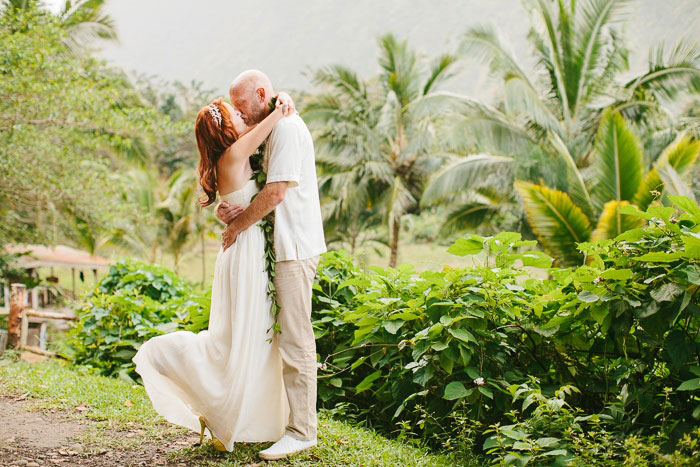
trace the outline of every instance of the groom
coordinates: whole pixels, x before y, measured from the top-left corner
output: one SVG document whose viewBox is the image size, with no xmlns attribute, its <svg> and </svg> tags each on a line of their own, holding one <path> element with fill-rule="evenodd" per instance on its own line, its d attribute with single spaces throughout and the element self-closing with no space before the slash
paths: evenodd
<svg viewBox="0 0 700 467">
<path fill-rule="evenodd" d="M 274 283 L 280 308 L 278 319 L 281 330 L 278 342 L 283 364 L 283 377 L 290 408 L 289 420 L 283 437 L 269 448 L 260 452 L 260 457 L 266 460 L 276 460 L 317 445 L 316 390 L 316 360 L 315 339 L 311 321 L 311 307 L 312 287 L 320 255 L 326 251 L 320 205 L 312 137 L 300 115 L 296 114 L 278 121 L 265 144 L 264 167 L 267 174 L 267 183 L 245 211 L 222 202 L 217 208 L 217 218 L 228 224 L 222 236 L 224 250 L 233 244 L 240 233 L 275 210 L 274 243 L 276 258 Z M 249 70 L 241 74 L 231 83 L 229 92 L 232 106 L 241 112 L 243 120 L 249 127 L 262 121 L 270 111 L 270 103 L 274 93 L 269 77 L 258 70 Z"/>
</svg>

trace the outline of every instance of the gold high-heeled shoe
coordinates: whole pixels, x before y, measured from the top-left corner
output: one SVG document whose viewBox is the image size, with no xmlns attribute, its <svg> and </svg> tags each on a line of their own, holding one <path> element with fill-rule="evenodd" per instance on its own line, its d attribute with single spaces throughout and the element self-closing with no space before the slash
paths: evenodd
<svg viewBox="0 0 700 467">
<path fill-rule="evenodd" d="M 205 428 L 209 430 L 212 440 L 212 444 L 214 448 L 218 451 L 222 452 L 226 450 L 226 449 L 222 442 L 216 438 L 213 434 L 212 430 L 207 425 L 205 420 L 203 416 L 200 416 L 199 419 L 201 428 L 200 437 L 200 445 L 202 445 L 204 440 Z"/>
</svg>

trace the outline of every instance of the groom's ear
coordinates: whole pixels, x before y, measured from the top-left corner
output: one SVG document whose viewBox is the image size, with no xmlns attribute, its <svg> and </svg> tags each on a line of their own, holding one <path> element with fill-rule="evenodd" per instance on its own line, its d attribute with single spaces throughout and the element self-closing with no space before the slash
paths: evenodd
<svg viewBox="0 0 700 467">
<path fill-rule="evenodd" d="M 257 94 L 260 101 L 261 102 L 265 102 L 266 96 L 265 89 L 261 87 L 256 90 L 256 94 Z"/>
</svg>

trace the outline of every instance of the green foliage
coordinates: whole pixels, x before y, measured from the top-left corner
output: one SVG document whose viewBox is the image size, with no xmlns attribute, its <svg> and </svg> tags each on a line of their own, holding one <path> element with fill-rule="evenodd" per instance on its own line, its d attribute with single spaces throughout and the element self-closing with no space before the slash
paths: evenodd
<svg viewBox="0 0 700 467">
<path fill-rule="evenodd" d="M 65 0 L 56 17 L 62 27 L 66 32 L 63 42 L 67 49 L 73 53 L 79 54 L 94 47 L 94 41 L 99 39 L 117 41 L 117 35 L 113 21 L 103 10 L 105 0 Z M 43 2 L 35 0 L 5 0 L 2 5 L 9 10 L 26 10 L 45 7 Z"/>
<path fill-rule="evenodd" d="M 528 40 L 536 72 L 528 74 L 494 26 L 472 26 L 463 37 L 461 51 L 464 58 L 488 64 L 492 77 L 501 82 L 500 99 L 495 103 L 449 93 L 435 93 L 418 103 L 427 112 L 442 112 L 446 117 L 440 137 L 455 153 L 466 156 L 464 163 L 453 163 L 454 171 L 440 171 L 429 182 L 426 190 L 434 202 L 452 207 L 447 219 L 448 224 L 471 232 L 479 216 L 471 216 L 471 222 L 459 222 L 464 213 L 476 212 L 486 222 L 503 211 L 515 211 L 520 218 L 523 214 L 513 199 L 509 176 L 566 193 L 594 225 L 604 204 L 612 200 L 629 202 L 642 174 L 660 155 L 659 140 L 665 145 L 686 128 L 689 134 L 698 124 L 674 117 L 687 97 L 700 91 L 700 46 L 684 39 L 668 49 L 661 44 L 650 49 L 647 71 L 624 83 L 623 76 L 628 70 L 628 48 L 623 24 L 633 3 L 627 0 L 562 0 L 557 2 L 539 0 L 525 2 L 532 18 Z M 483 198 L 482 188 L 484 184 L 499 188 L 500 197 Z M 662 180 L 657 172 L 640 195 L 646 197 Z M 511 160 L 508 176 L 503 176 L 505 157 Z M 642 161 L 638 156 L 641 147 L 645 147 L 648 157 Z M 566 249 L 576 250 L 572 242 Z"/>
<path fill-rule="evenodd" d="M 110 267 L 109 274 L 104 277 L 76 311 L 80 320 L 70 334 L 67 353 L 77 364 L 95 368 L 103 375 L 131 379 L 138 379 L 131 360 L 143 342 L 154 336 L 174 331 L 192 316 L 197 317 L 203 309 L 209 310 L 209 297 L 196 292 L 180 278 L 165 268 L 129 260 L 123 260 Z"/>
<path fill-rule="evenodd" d="M 566 399 L 579 393 L 574 386 L 565 386 L 555 391 L 553 396 L 546 396 L 535 381 L 525 384 L 511 387 L 514 404 L 522 402 L 521 410 L 514 409 L 506 415 L 514 420 L 512 424 L 493 424 L 485 432 L 489 435 L 483 443 L 483 450 L 492 458 L 492 465 L 520 466 L 531 465 L 614 466 L 691 466 L 696 464 L 700 439 L 700 429 L 696 428 L 683 436 L 672 450 L 665 446 L 669 438 L 663 434 L 619 436 L 615 417 L 609 414 L 586 415 L 569 405 Z"/>
<path fill-rule="evenodd" d="M 3 8 L 0 18 L 0 95 L 12 97 L 0 99 L 0 164 L 3 168 L 3 182 L 0 188 L 0 243 L 19 242 L 56 241 L 57 233 L 79 242 L 85 235 L 76 235 L 74 219 L 92 230 L 87 237 L 96 238 L 105 233 L 121 215 L 133 215 L 120 197 L 126 185 L 120 171 L 114 169 L 127 160 L 144 160 L 147 156 L 148 135 L 160 117 L 151 109 L 144 105 L 124 74 L 87 55 L 67 53 L 64 42 L 69 34 L 59 18 L 29 2 L 27 8 Z"/>
<path fill-rule="evenodd" d="M 585 202 L 576 205 L 576 191 L 564 192 L 551 189 L 543 185 L 516 180 L 515 187 L 522 199 L 528 222 L 546 250 L 564 265 L 580 264 L 582 256 L 577 247 L 579 242 L 615 237 L 625 231 L 642 226 L 642 219 L 625 214 L 625 208 L 632 202 L 638 202 L 640 206 L 649 206 L 657 199 L 665 200 L 670 195 L 692 195 L 686 179 L 700 152 L 700 144 L 683 135 L 667 147 L 652 168 L 645 175 L 643 169 L 644 159 L 639 142 L 621 115 L 607 110 L 603 115 L 594 145 L 594 169 L 584 185 L 593 195 L 592 204 Z M 592 232 L 589 224 L 597 225 Z M 582 175 L 576 167 L 575 173 Z"/>
<path fill-rule="evenodd" d="M 631 435 L 660 437 L 677 443 L 700 419 L 700 299 L 696 296 L 700 286 L 700 239 L 700 208 L 689 198 L 671 197 L 677 209 L 654 206 L 643 212 L 629 205 L 619 209 L 624 215 L 649 220 L 649 227 L 630 230 L 616 237 L 578 245 L 587 263 L 575 269 L 551 268 L 552 258 L 531 248 L 535 242 L 523 241 L 518 233 L 504 232 L 492 237 L 469 235 L 458 240 L 448 251 L 459 256 L 478 255 L 481 265 L 414 274 L 411 267 L 360 270 L 345 253 L 328 253 L 321 262 L 314 297 L 314 322 L 318 351 L 327 369 L 319 378 L 319 397 L 323 405 L 340 407 L 388 430 L 407 423 L 412 431 L 438 443 L 454 438 L 457 424 L 449 422 L 462 417 L 489 427 L 511 416 L 527 436 L 493 444 L 494 431 L 487 433 L 485 451 L 505 462 L 508 454 L 527 455 L 534 464 L 582 455 L 573 447 L 577 442 L 589 450 L 593 438 L 603 433 L 584 424 L 580 416 L 605 418 L 619 456 L 631 455 L 630 446 L 619 439 Z M 534 267 L 547 269 L 548 277 L 530 273 Z M 565 428 L 572 430 L 567 441 L 560 436 Z"/>
<path fill-rule="evenodd" d="M 38 285 L 40 281 L 36 278 L 30 275 L 26 268 L 21 267 L 17 262 L 21 257 L 30 255 L 30 252 L 9 253 L 4 250 L 0 250 L 0 278 L 4 284 L 21 283 L 25 284 L 28 289 L 32 288 Z"/>
</svg>

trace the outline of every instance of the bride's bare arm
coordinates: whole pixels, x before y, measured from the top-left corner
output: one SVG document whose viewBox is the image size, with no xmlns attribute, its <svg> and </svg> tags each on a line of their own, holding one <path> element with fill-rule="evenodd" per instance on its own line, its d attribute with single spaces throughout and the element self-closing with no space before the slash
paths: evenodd
<svg viewBox="0 0 700 467">
<path fill-rule="evenodd" d="M 269 135 L 277 122 L 285 116 L 281 108 L 275 108 L 265 119 L 243 135 L 232 145 L 228 148 L 222 157 L 237 160 L 241 158 L 249 158 Z"/>
</svg>

